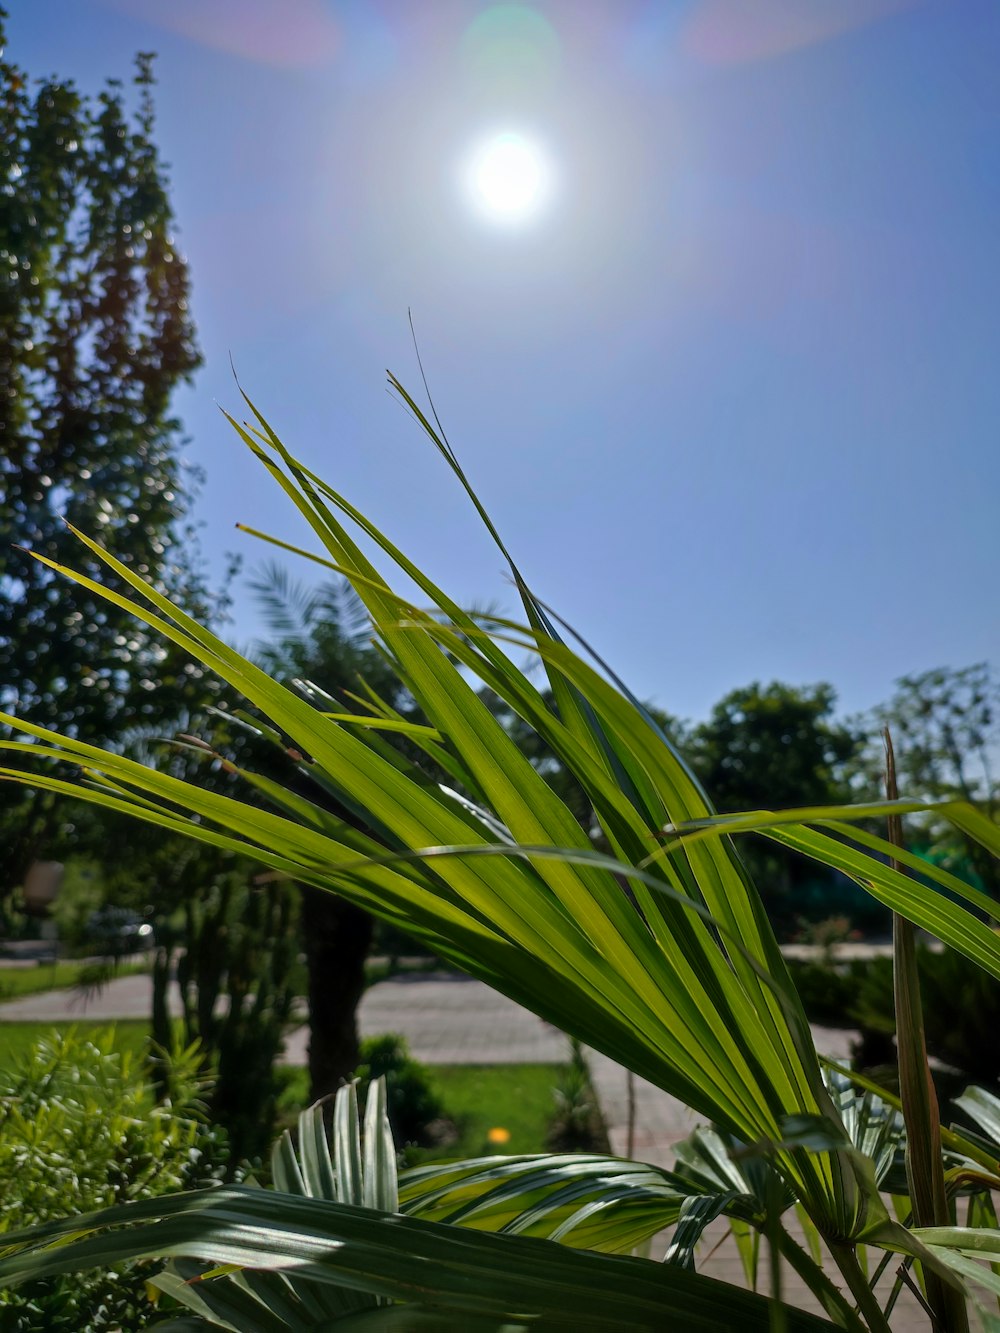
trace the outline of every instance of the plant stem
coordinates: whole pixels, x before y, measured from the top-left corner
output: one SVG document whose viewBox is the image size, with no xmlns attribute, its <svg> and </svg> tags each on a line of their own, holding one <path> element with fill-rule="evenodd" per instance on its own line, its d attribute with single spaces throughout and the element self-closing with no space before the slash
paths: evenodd
<svg viewBox="0 0 1000 1333">
<path fill-rule="evenodd" d="M 901 1106 L 906 1130 L 906 1170 L 915 1225 L 926 1227 L 951 1225 L 951 1213 L 945 1185 L 938 1102 L 928 1063 L 917 960 L 914 927 L 906 918 L 893 914 L 893 977 Z M 963 1295 L 935 1273 L 923 1269 L 927 1300 L 936 1326 L 944 1333 L 969 1333 L 968 1315 Z M 886 759 L 886 793 L 889 800 L 899 799 L 891 734 L 887 727 L 884 732 Z M 896 847 L 903 847 L 901 820 L 896 814 L 888 817 L 888 840 Z M 894 859 L 891 863 L 894 871 L 905 873 L 901 864 Z"/>
<path fill-rule="evenodd" d="M 804 1281 L 823 1306 L 827 1314 L 842 1327 L 855 1333 L 864 1333 L 865 1326 L 856 1312 L 821 1267 L 784 1227 L 779 1227 L 774 1238 L 781 1255 Z"/>
<path fill-rule="evenodd" d="M 878 1302 L 858 1261 L 854 1244 L 850 1242 L 839 1242 L 829 1241 L 830 1250 L 854 1297 L 859 1311 L 872 1333 L 891 1333 L 890 1326 Z"/>
<path fill-rule="evenodd" d="M 630 1070 L 626 1074 L 627 1084 L 627 1148 L 626 1155 L 629 1160 L 634 1160 L 635 1146 L 636 1112 L 635 1074 Z"/>
</svg>

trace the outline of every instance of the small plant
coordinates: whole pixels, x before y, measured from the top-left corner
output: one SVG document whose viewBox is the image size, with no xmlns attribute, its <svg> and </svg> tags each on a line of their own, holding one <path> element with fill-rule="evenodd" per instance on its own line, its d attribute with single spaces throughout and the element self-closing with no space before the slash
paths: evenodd
<svg viewBox="0 0 1000 1333">
<path fill-rule="evenodd" d="M 366 1098 L 370 1086 L 381 1077 L 385 1080 L 387 1112 L 395 1141 L 402 1147 L 411 1144 L 425 1146 L 434 1141 L 432 1126 L 444 1118 L 444 1108 L 432 1085 L 425 1067 L 411 1057 L 405 1039 L 397 1034 L 386 1034 L 365 1039 L 361 1043 L 361 1062 L 357 1071 L 361 1096 Z"/>
<path fill-rule="evenodd" d="M 359 1118 L 356 1082 L 341 1088 L 332 1100 L 332 1132 L 328 1132 L 323 1103 L 316 1103 L 298 1116 L 296 1137 L 286 1130 L 273 1147 L 269 1160 L 273 1189 L 289 1197 L 397 1212 L 398 1206 L 396 1155 L 386 1112 L 385 1082 L 378 1078 L 370 1084 L 365 1101 L 364 1132 Z M 374 1314 L 389 1303 L 385 1299 L 345 1288 L 339 1290 L 305 1271 L 278 1273 L 233 1271 L 220 1273 L 217 1267 L 182 1258 L 151 1279 L 151 1286 L 191 1312 L 193 1316 L 161 1326 L 177 1330 L 206 1329 L 242 1333 L 251 1328 L 267 1333 L 306 1333 L 330 1326 L 353 1315 L 373 1331 L 383 1324 L 366 1322 L 364 1311 Z M 262 1201 L 265 1207 L 276 1200 L 270 1190 Z"/>
<path fill-rule="evenodd" d="M 608 1152 L 610 1148 L 607 1131 L 591 1081 L 590 1071 L 579 1040 L 571 1040 L 571 1059 L 553 1092 L 555 1103 L 555 1110 L 547 1138 L 547 1147 L 554 1152 Z"/>
</svg>

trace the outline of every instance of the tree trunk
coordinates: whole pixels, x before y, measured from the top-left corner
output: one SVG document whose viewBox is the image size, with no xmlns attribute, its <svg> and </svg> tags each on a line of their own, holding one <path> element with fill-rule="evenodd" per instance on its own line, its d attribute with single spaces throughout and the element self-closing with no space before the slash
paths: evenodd
<svg viewBox="0 0 1000 1333">
<path fill-rule="evenodd" d="M 333 1092 L 349 1079 L 359 1062 L 357 1008 L 365 987 L 365 963 L 372 938 L 374 922 L 370 914 L 323 890 L 303 885 L 302 892 L 301 921 L 308 972 L 310 1098 L 314 1101 Z"/>
</svg>

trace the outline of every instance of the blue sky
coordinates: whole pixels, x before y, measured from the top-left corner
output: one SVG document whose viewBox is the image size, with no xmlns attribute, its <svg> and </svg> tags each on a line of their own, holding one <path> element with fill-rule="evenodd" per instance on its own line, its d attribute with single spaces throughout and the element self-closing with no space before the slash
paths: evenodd
<svg viewBox="0 0 1000 1333">
<path fill-rule="evenodd" d="M 753 680 L 832 681 L 846 713 L 880 702 L 900 674 L 1000 656 L 1000 625 L 993 593 L 998 547 L 1000 379 L 1000 8 L 994 0 L 578 0 L 529 6 L 407 0 L 9 0 L 9 57 L 36 75 L 55 72 L 95 91 L 107 76 L 127 77 L 137 49 L 158 51 L 158 139 L 166 159 L 206 365 L 177 402 L 191 441 L 186 454 L 208 473 L 198 509 L 214 569 L 235 548 L 251 574 L 269 552 L 232 529 L 238 520 L 296 541 L 304 536 L 282 498 L 243 450 L 215 406 L 237 407 L 228 360 L 286 440 L 464 603 L 514 605 L 498 558 L 438 457 L 384 391 L 385 367 L 419 387 L 406 314 L 411 307 L 437 406 L 463 463 L 536 591 L 586 634 L 638 693 L 683 716 L 700 718 L 725 691 Z M 496 225 L 471 208 L 462 168 L 483 138 L 510 129 L 542 145 L 555 182 L 540 216 L 518 227 Z M 233 637 L 244 642 L 260 627 L 250 594 L 239 588 Z"/>
</svg>

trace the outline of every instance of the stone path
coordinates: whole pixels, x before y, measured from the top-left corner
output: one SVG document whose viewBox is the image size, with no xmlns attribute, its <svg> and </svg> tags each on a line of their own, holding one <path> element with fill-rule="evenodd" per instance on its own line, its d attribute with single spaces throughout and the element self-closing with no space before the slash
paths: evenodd
<svg viewBox="0 0 1000 1333">
<path fill-rule="evenodd" d="M 562 1033 L 480 982 L 450 973 L 407 975 L 378 983 L 367 991 L 360 1007 L 359 1024 L 363 1036 L 395 1031 L 405 1037 L 415 1058 L 429 1064 L 558 1063 L 567 1059 L 568 1041 Z M 33 1020 L 57 1022 L 145 1017 L 150 1013 L 151 983 L 146 975 L 117 978 L 96 994 L 85 997 L 66 989 L 0 1004 L 0 1043 L 4 1022 Z M 664 1166 L 673 1165 L 673 1145 L 696 1127 L 700 1119 L 679 1101 L 641 1079 L 634 1079 L 634 1158 Z M 629 1080 L 625 1070 L 607 1057 L 592 1051 L 589 1056 L 593 1082 L 607 1122 L 613 1153 L 626 1157 L 629 1146 Z M 738 1254 L 722 1220 L 710 1227 L 698 1266 L 701 1272 L 742 1285 L 744 1278 Z M 904 1293 L 896 1308 L 893 1324 L 898 1333 L 915 1333 L 928 1327 L 913 1298 Z M 841 1059 L 847 1055 L 850 1035 L 840 1030 L 814 1028 L 818 1050 Z M 284 1059 L 289 1065 L 306 1063 L 308 1031 L 302 1026 L 289 1034 Z M 819 1310 L 810 1292 L 792 1275 L 785 1275 L 783 1298 L 805 1308 Z M 667 1235 L 653 1241 L 653 1256 L 666 1250 Z"/>
</svg>

